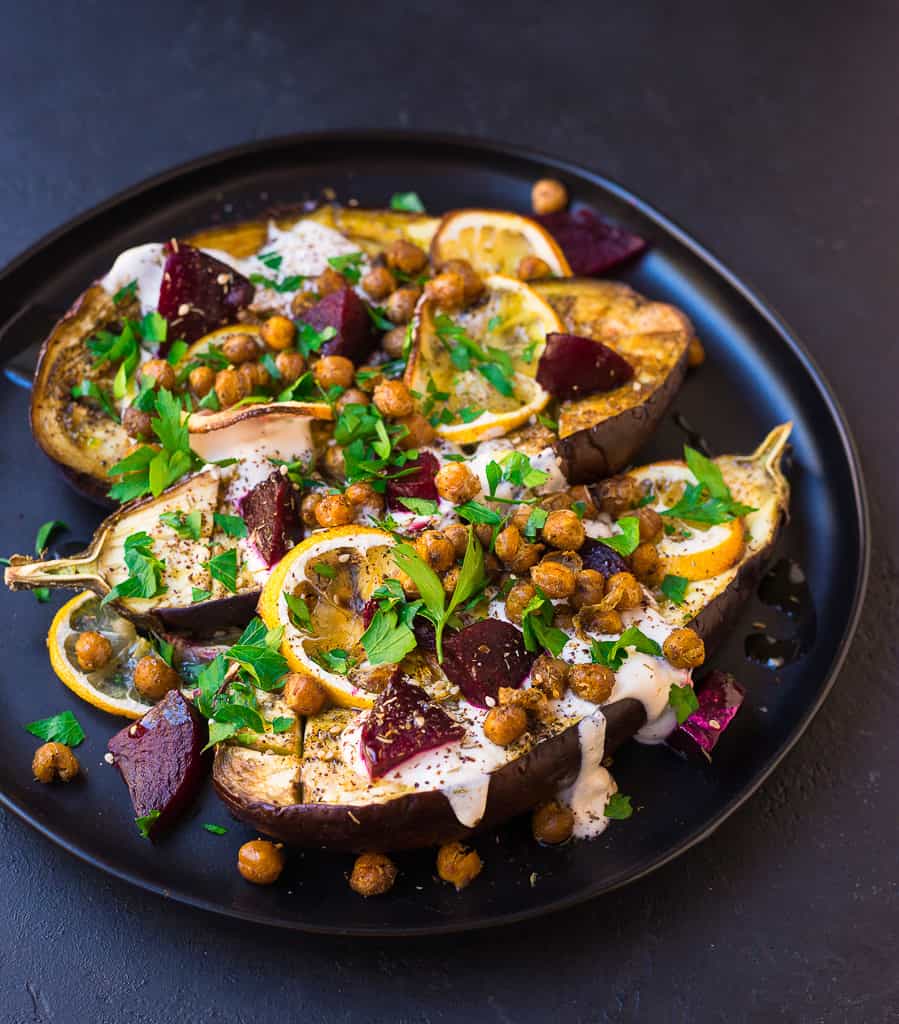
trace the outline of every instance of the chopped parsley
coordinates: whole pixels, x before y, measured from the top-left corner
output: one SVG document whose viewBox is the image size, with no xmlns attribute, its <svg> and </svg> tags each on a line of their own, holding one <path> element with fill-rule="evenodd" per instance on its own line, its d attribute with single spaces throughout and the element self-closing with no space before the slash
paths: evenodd
<svg viewBox="0 0 899 1024">
<path fill-rule="evenodd" d="M 145 815 L 134 818 L 140 837 L 146 839 L 150 839 L 150 830 L 155 822 L 159 819 L 161 812 L 157 809 L 152 809 Z"/>
<path fill-rule="evenodd" d="M 335 579 L 337 575 L 337 571 L 335 567 L 325 562 L 318 562 L 313 565 L 314 571 L 320 576 L 329 579 Z"/>
<path fill-rule="evenodd" d="M 359 284 L 362 274 L 361 266 L 365 258 L 363 252 L 356 252 L 348 254 L 328 258 L 328 265 L 353 285 Z"/>
<path fill-rule="evenodd" d="M 319 651 L 313 654 L 313 658 L 324 668 L 330 672 L 341 675 L 346 676 L 353 662 L 347 651 L 338 647 L 329 651 Z"/>
<path fill-rule="evenodd" d="M 547 510 L 539 508 L 534 508 L 531 512 L 524 528 L 524 536 L 530 541 L 534 541 L 538 533 L 545 524 L 549 514 Z"/>
<path fill-rule="evenodd" d="M 203 823 L 202 828 L 213 835 L 223 835 L 227 833 L 228 829 L 217 824 Z"/>
<path fill-rule="evenodd" d="M 672 684 L 669 691 L 668 704 L 674 709 L 678 724 L 685 722 L 699 707 L 698 700 L 691 685 L 687 684 L 682 685 Z"/>
<path fill-rule="evenodd" d="M 686 485 L 682 496 L 673 506 L 660 512 L 662 516 L 679 519 L 688 522 L 715 525 L 730 521 L 756 511 L 753 507 L 737 502 L 723 478 L 720 468 L 713 461 L 685 444 L 684 451 L 686 462 L 697 482 Z"/>
<path fill-rule="evenodd" d="M 53 533 L 59 530 L 67 530 L 68 526 L 65 522 L 57 520 L 53 520 L 43 523 L 37 533 L 35 543 L 35 553 L 40 556 L 46 548 L 49 540 Z"/>
<path fill-rule="evenodd" d="M 112 400 L 106 390 L 94 380 L 85 379 L 71 388 L 72 397 L 77 398 L 84 397 L 96 400 L 107 415 L 116 422 L 120 421 L 119 417 Z"/>
<path fill-rule="evenodd" d="M 466 331 L 445 314 L 438 314 L 435 320 L 435 326 L 438 337 L 448 352 L 453 365 L 461 371 L 476 370 L 501 394 L 507 397 L 514 397 L 514 388 L 510 378 L 514 377 L 514 369 L 511 358 L 504 350 L 493 347 L 484 348 L 468 335 Z"/>
<path fill-rule="evenodd" d="M 113 301 L 117 306 L 130 298 L 135 298 L 137 293 L 138 283 L 137 279 L 134 279 L 117 290 L 113 296 Z"/>
<path fill-rule="evenodd" d="M 552 625 L 555 611 L 552 601 L 546 597 L 542 590 L 538 587 L 534 596 L 529 602 L 522 613 L 522 631 L 526 648 L 530 651 L 544 649 L 550 652 L 554 657 L 558 657 L 568 642 L 568 637 L 565 632 Z"/>
<path fill-rule="evenodd" d="M 47 742 L 59 742 L 71 747 L 79 745 L 85 738 L 85 734 L 75 715 L 71 711 L 67 710 L 56 715 L 29 723 L 25 727 L 29 733 Z"/>
<path fill-rule="evenodd" d="M 220 553 L 207 561 L 205 565 L 213 579 L 221 583 L 230 593 L 236 593 L 237 589 L 238 560 L 236 549 L 232 548 Z"/>
<path fill-rule="evenodd" d="M 660 589 L 663 595 L 674 604 L 680 605 L 684 603 L 686 591 L 689 584 L 688 578 L 675 575 L 668 574 L 663 578 Z"/>
<path fill-rule="evenodd" d="M 400 497 L 399 501 L 406 509 L 416 514 L 426 516 L 431 516 L 437 514 L 438 510 L 438 504 L 436 500 L 410 497 Z"/>
<path fill-rule="evenodd" d="M 618 792 L 612 795 L 607 802 L 604 812 L 606 817 L 615 820 L 624 820 L 628 819 L 632 816 L 633 812 L 631 801 L 631 797 Z"/>
<path fill-rule="evenodd" d="M 617 525 L 622 532 L 601 539 L 601 543 L 611 548 L 623 556 L 627 556 L 633 553 L 640 543 L 639 532 L 639 520 L 635 517 L 627 516 L 617 520 Z"/>
<path fill-rule="evenodd" d="M 627 629 L 614 641 L 600 641 L 595 639 L 591 641 L 591 658 L 593 662 L 603 665 L 615 671 L 619 669 L 628 656 L 627 648 L 632 648 L 641 653 L 656 656 L 661 656 L 662 648 L 657 642 L 648 637 L 636 626 L 632 626 Z"/>
<path fill-rule="evenodd" d="M 284 597 L 290 619 L 293 625 L 300 629 L 311 631 L 313 627 L 310 612 L 306 601 L 304 598 L 291 594 L 284 593 Z"/>
<path fill-rule="evenodd" d="M 390 202 L 390 209 L 396 211 L 418 213 L 424 213 L 425 209 L 424 204 L 416 192 L 411 191 L 409 192 L 394 193 L 391 197 Z"/>
<path fill-rule="evenodd" d="M 192 603 L 199 603 L 210 599 L 212 595 L 210 591 L 192 586 L 191 597 Z"/>
<path fill-rule="evenodd" d="M 178 536 L 185 539 L 200 540 L 202 525 L 202 514 L 197 508 L 188 513 L 177 510 L 161 513 L 159 518 L 162 523 L 173 529 Z"/>
<path fill-rule="evenodd" d="M 295 725 L 296 721 L 295 717 L 279 716 L 272 719 L 272 729 L 275 734 L 282 734 L 290 730 Z"/>
<path fill-rule="evenodd" d="M 124 543 L 124 560 L 129 573 L 128 577 L 111 588 L 101 601 L 101 607 L 118 598 L 140 598 L 149 599 L 164 593 L 167 589 L 162 581 L 166 564 L 153 554 L 153 539 L 144 531 L 127 536 Z"/>
<path fill-rule="evenodd" d="M 219 527 L 228 537 L 237 539 L 246 538 L 248 535 L 248 528 L 243 518 L 238 515 L 230 515 L 216 512 L 213 517 L 215 525 Z"/>
</svg>

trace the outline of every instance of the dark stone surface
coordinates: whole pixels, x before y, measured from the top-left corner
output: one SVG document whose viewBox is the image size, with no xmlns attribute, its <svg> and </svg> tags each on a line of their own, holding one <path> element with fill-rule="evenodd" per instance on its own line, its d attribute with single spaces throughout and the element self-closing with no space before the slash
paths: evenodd
<svg viewBox="0 0 899 1024">
<path fill-rule="evenodd" d="M 894 395 L 899 366 L 891 315 L 899 262 L 893 236 L 898 222 L 895 58 L 899 11 L 890 4 L 739 4 L 571 5 L 403 4 L 177 4 L 162 0 L 152 5 L 6 4 L 0 46 L 0 263 L 62 221 L 141 177 L 220 146 L 287 131 L 377 126 L 476 133 L 534 146 L 595 166 L 661 206 L 768 296 L 806 340 L 847 409 L 866 463 L 876 538 L 872 580 L 865 616 L 841 681 L 806 736 L 762 790 L 709 840 L 642 883 L 574 911 L 514 929 L 435 941 L 347 941 L 268 933 L 163 902 L 83 866 L 4 813 L 0 818 L 4 863 L 0 923 L 0 1018 L 14 1022 L 303 1021 L 754 1021 L 884 1021 L 899 1018 L 899 973 L 896 968 L 899 744 L 894 737 L 899 684 L 895 633 L 899 590 L 895 529 L 897 421 Z"/>
</svg>

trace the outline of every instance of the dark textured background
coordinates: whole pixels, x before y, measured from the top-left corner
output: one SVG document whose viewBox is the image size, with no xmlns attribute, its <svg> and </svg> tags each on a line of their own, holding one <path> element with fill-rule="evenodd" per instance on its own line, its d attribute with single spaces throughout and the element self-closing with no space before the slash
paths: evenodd
<svg viewBox="0 0 899 1024">
<path fill-rule="evenodd" d="M 434 941 L 328 940 L 259 930 L 170 904 L 108 879 L 41 840 L 8 814 L 0 815 L 3 855 L 0 906 L 0 1020 L 26 1024 L 196 1022 L 280 1020 L 327 1021 L 889 1021 L 899 1019 L 899 974 L 896 967 L 899 743 L 897 739 L 897 541 L 887 530 L 897 505 L 895 385 L 899 372 L 892 313 L 899 263 L 894 237 L 899 219 L 896 66 L 899 8 L 892 4 L 778 3 L 590 4 L 207 4 L 161 0 L 151 5 L 7 3 L 0 32 L 0 264 L 65 219 L 144 176 L 220 146 L 287 131 L 372 127 L 472 133 L 533 146 L 594 166 L 663 208 L 763 292 L 806 340 L 846 407 L 865 459 L 875 534 L 872 582 L 863 622 L 841 680 L 808 733 L 764 788 L 708 841 L 638 885 L 568 913 L 512 929 Z"/>
</svg>

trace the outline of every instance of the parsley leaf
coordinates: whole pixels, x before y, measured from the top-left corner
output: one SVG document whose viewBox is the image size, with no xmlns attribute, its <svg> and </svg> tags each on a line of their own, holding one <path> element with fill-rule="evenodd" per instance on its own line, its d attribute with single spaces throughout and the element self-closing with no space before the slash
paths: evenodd
<svg viewBox="0 0 899 1024">
<path fill-rule="evenodd" d="M 367 659 L 372 665 L 383 664 L 396 664 L 415 648 L 417 643 L 414 632 L 406 623 L 399 621 L 396 608 L 377 608 L 369 625 L 363 634 L 360 641 L 366 652 Z"/>
<path fill-rule="evenodd" d="M 640 543 L 639 532 L 639 520 L 635 517 L 626 516 L 618 520 L 617 524 L 621 532 L 601 539 L 601 543 L 611 548 L 623 556 L 627 556 L 633 553 Z"/>
<path fill-rule="evenodd" d="M 237 585 L 238 562 L 236 549 L 232 548 L 218 554 L 205 563 L 213 579 L 221 583 L 230 593 L 236 593 Z"/>
<path fill-rule="evenodd" d="M 248 530 L 245 521 L 241 516 L 218 513 L 214 513 L 213 517 L 215 525 L 219 527 L 228 537 L 238 539 L 248 537 Z"/>
<path fill-rule="evenodd" d="M 524 528 L 524 536 L 530 541 L 534 541 L 538 532 L 544 526 L 549 514 L 547 510 L 539 508 L 534 508 L 531 512 Z"/>
<path fill-rule="evenodd" d="M 358 284 L 362 276 L 361 265 L 364 259 L 364 255 L 361 251 L 348 254 L 329 258 L 328 261 L 329 266 L 340 274 L 348 281 L 354 285 Z"/>
<path fill-rule="evenodd" d="M 645 635 L 637 626 L 627 628 L 615 641 L 599 641 L 595 639 L 591 641 L 591 655 L 592 661 L 617 671 L 629 655 L 627 649 L 631 647 L 641 653 L 657 656 L 662 655 L 662 649 L 658 643 Z"/>
<path fill-rule="evenodd" d="M 49 742 L 59 742 L 71 747 L 79 745 L 85 738 L 85 734 L 80 724 L 74 714 L 68 710 L 56 715 L 29 723 L 25 727 L 28 732 L 39 738 Z"/>
<path fill-rule="evenodd" d="M 203 823 L 202 827 L 208 832 L 215 835 L 223 835 L 227 833 L 228 829 L 217 824 Z"/>
<path fill-rule="evenodd" d="M 662 581 L 660 589 L 664 596 L 677 605 L 683 604 L 689 581 L 684 577 L 668 574 Z"/>
<path fill-rule="evenodd" d="M 117 290 L 113 296 L 113 302 L 117 305 L 123 303 L 126 299 L 136 297 L 138 282 L 135 278 Z"/>
<path fill-rule="evenodd" d="M 272 731 L 276 734 L 281 734 L 290 730 L 296 722 L 295 717 L 279 716 L 272 719 Z"/>
<path fill-rule="evenodd" d="M 167 588 L 162 584 L 162 578 L 165 568 L 165 563 L 154 556 L 152 548 L 154 541 L 149 535 L 142 531 L 128 536 L 124 543 L 124 560 L 130 576 L 111 588 L 101 601 L 101 607 L 116 599 L 124 597 L 153 598 L 165 592 Z"/>
<path fill-rule="evenodd" d="M 335 567 L 325 562 L 318 562 L 313 565 L 314 571 L 320 576 L 329 579 L 335 579 L 337 575 L 337 571 Z"/>
<path fill-rule="evenodd" d="M 340 675 L 346 676 L 349 669 L 353 662 L 346 650 L 338 648 L 327 651 L 318 651 L 313 654 L 313 658 L 328 671 Z"/>
<path fill-rule="evenodd" d="M 470 500 L 456 507 L 456 514 L 462 519 L 471 523 L 498 526 L 503 522 L 502 517 L 495 511 L 480 503 Z"/>
<path fill-rule="evenodd" d="M 210 599 L 212 595 L 211 591 L 196 587 L 192 587 L 191 596 L 192 603 L 199 603 Z"/>
<path fill-rule="evenodd" d="M 71 393 L 74 398 L 87 397 L 96 400 L 107 415 L 118 423 L 119 417 L 112 400 L 105 389 L 92 380 L 85 379 L 72 387 Z"/>
<path fill-rule="evenodd" d="M 410 511 L 417 514 L 427 516 L 436 514 L 438 510 L 438 502 L 431 499 L 426 499 L 410 497 L 408 498 L 400 497 L 399 502 Z"/>
<path fill-rule="evenodd" d="M 186 539 L 199 540 L 202 526 L 202 514 L 197 508 L 186 514 L 179 510 L 161 513 L 159 518 L 161 522 L 174 530 L 178 536 Z"/>
<path fill-rule="evenodd" d="M 424 213 L 425 209 L 424 204 L 416 192 L 412 191 L 408 192 L 394 193 L 390 200 L 390 209 L 396 211 L 420 213 Z"/>
<path fill-rule="evenodd" d="M 536 651 L 543 648 L 550 652 L 554 657 L 558 657 L 568 641 L 568 636 L 564 631 L 552 626 L 555 612 L 553 604 L 538 587 L 535 595 L 529 602 L 522 614 L 522 630 L 526 648 L 530 651 Z"/>
<path fill-rule="evenodd" d="M 617 792 L 610 797 L 606 805 L 604 813 L 606 817 L 616 820 L 625 820 L 630 818 L 633 813 L 630 796 Z"/>
<path fill-rule="evenodd" d="M 714 525 L 730 521 L 756 511 L 753 507 L 735 501 L 723 477 L 720 469 L 713 461 L 689 446 L 684 445 L 685 461 L 698 482 L 686 486 L 680 499 L 670 508 L 662 511 L 661 515 L 689 522 Z"/>
<path fill-rule="evenodd" d="M 160 816 L 161 812 L 157 809 L 152 809 L 145 815 L 134 818 L 139 833 L 142 838 L 146 839 L 150 839 L 150 830 L 155 822 Z"/>
<path fill-rule="evenodd" d="M 68 526 L 65 522 L 57 520 L 52 520 L 42 524 L 37 533 L 35 543 L 35 551 L 38 556 L 44 551 L 52 534 L 58 530 L 67 530 Z"/>
<path fill-rule="evenodd" d="M 292 624 L 298 628 L 310 631 L 313 629 L 310 611 L 304 598 L 291 594 L 284 593 L 284 598 Z"/>
<path fill-rule="evenodd" d="M 674 709 L 678 724 L 684 723 L 699 706 L 698 700 L 692 687 L 688 684 L 680 685 L 672 684 L 669 691 L 668 704 Z"/>
</svg>

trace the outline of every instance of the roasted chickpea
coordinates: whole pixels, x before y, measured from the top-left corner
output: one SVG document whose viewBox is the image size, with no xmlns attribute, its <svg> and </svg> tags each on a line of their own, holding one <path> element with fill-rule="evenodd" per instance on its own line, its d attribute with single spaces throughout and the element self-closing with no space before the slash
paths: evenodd
<svg viewBox="0 0 899 1024">
<path fill-rule="evenodd" d="M 552 801 L 539 805 L 534 811 L 532 817 L 532 832 L 535 839 L 540 843 L 546 845 L 559 845 L 569 840 L 573 834 L 574 824 L 574 815 L 570 808 L 557 801 Z"/>
<path fill-rule="evenodd" d="M 481 491 L 481 485 L 477 476 L 466 464 L 459 462 L 448 462 L 440 468 L 435 476 L 435 485 L 439 495 L 453 504 L 460 504 L 472 499 Z"/>
<path fill-rule="evenodd" d="M 506 564 L 507 569 L 517 575 L 524 574 L 533 568 L 540 560 L 544 550 L 544 545 L 536 543 L 529 543 L 523 541 L 516 552 L 514 558 Z"/>
<path fill-rule="evenodd" d="M 343 356 L 335 355 L 328 355 L 318 359 L 313 368 L 313 375 L 315 380 L 322 388 L 326 390 L 333 386 L 348 388 L 352 385 L 355 372 L 354 366 L 351 360 Z"/>
<path fill-rule="evenodd" d="M 529 582 L 522 580 L 515 583 L 506 595 L 505 604 L 506 617 L 515 624 L 520 625 L 525 608 L 536 595 L 536 588 Z"/>
<path fill-rule="evenodd" d="M 301 291 L 296 293 L 291 302 L 291 312 L 294 317 L 300 318 L 319 301 L 316 293 L 309 291 Z"/>
<path fill-rule="evenodd" d="M 302 354 L 296 350 L 280 351 L 275 358 L 275 366 L 281 374 L 282 384 L 286 387 L 296 382 L 305 370 L 305 360 Z"/>
<path fill-rule="evenodd" d="M 75 644 L 75 654 L 80 668 L 86 672 L 94 672 L 108 663 L 113 653 L 112 645 L 108 638 L 98 632 L 92 630 L 79 634 Z"/>
<path fill-rule="evenodd" d="M 574 593 L 571 597 L 571 602 L 576 609 L 580 609 L 585 606 L 599 604 L 605 592 L 605 578 L 600 572 L 590 569 L 586 569 L 576 573 L 575 588 Z"/>
<path fill-rule="evenodd" d="M 344 288 L 348 287 L 347 282 L 342 275 L 332 268 L 328 266 L 316 279 L 316 290 L 320 297 L 324 297 L 330 294 L 342 291 Z"/>
<path fill-rule="evenodd" d="M 436 862 L 438 875 L 444 881 L 454 885 L 457 891 L 467 887 L 482 871 L 483 863 L 477 852 L 457 841 L 446 844 L 439 848 Z"/>
<path fill-rule="evenodd" d="M 211 391 L 215 383 L 216 373 L 210 366 L 198 366 L 191 370 L 188 376 L 188 383 L 191 390 L 198 398 L 203 398 Z"/>
<path fill-rule="evenodd" d="M 260 354 L 260 347 L 255 338 L 247 334 L 236 334 L 228 337 L 221 345 L 222 354 L 227 358 L 230 363 L 237 365 L 257 359 Z"/>
<path fill-rule="evenodd" d="M 559 180 L 546 178 L 535 182 L 532 188 L 531 199 L 533 212 L 539 216 L 558 212 L 564 209 L 568 203 L 568 195 L 565 187 Z"/>
<path fill-rule="evenodd" d="M 545 261 L 538 257 L 531 255 L 527 255 L 522 258 L 519 263 L 517 269 L 517 275 L 519 279 L 526 281 L 535 280 L 551 276 L 552 271 L 550 267 Z"/>
<path fill-rule="evenodd" d="M 446 271 L 437 275 L 426 284 L 426 293 L 442 311 L 452 311 L 461 309 L 465 303 L 465 282 L 462 276 L 454 271 Z"/>
<path fill-rule="evenodd" d="M 582 606 L 577 616 L 577 623 L 581 630 L 590 633 L 595 633 L 607 635 L 618 635 L 624 631 L 622 616 L 616 610 L 603 610 L 599 604 Z"/>
<path fill-rule="evenodd" d="M 506 564 L 513 562 L 522 544 L 522 537 L 517 527 L 511 525 L 501 530 L 497 535 L 494 548 L 497 557 Z"/>
<path fill-rule="evenodd" d="M 540 690 L 534 687 L 523 689 L 500 686 L 498 696 L 500 706 L 514 705 L 525 711 L 529 718 L 533 718 L 539 721 L 547 721 L 552 717 L 552 713 L 547 696 Z"/>
<path fill-rule="evenodd" d="M 346 407 L 350 405 L 369 405 L 371 400 L 368 394 L 359 388 L 354 387 L 348 389 L 337 399 L 336 406 L 338 413 L 343 412 Z"/>
<path fill-rule="evenodd" d="M 406 596 L 412 598 L 417 597 L 419 593 L 417 585 L 410 575 L 397 568 L 395 577 L 400 584 Z"/>
<path fill-rule="evenodd" d="M 238 376 L 242 389 L 249 395 L 265 390 L 271 384 L 271 378 L 267 370 L 260 363 L 247 362 L 240 365 L 237 370 Z"/>
<path fill-rule="evenodd" d="M 569 686 L 576 696 L 593 703 L 601 703 L 607 700 L 611 694 L 615 683 L 615 673 L 607 667 L 599 664 L 576 664 L 571 666 L 569 674 Z"/>
<path fill-rule="evenodd" d="M 331 480 L 336 483 L 342 483 L 346 474 L 345 459 L 343 449 L 335 443 L 331 443 L 326 448 L 321 461 L 324 474 Z"/>
<path fill-rule="evenodd" d="M 444 574 L 441 581 L 443 586 L 444 592 L 449 595 L 453 594 L 457 585 L 461 570 L 459 566 L 454 565 Z"/>
<path fill-rule="evenodd" d="M 393 887 L 398 873 L 396 866 L 390 858 L 384 854 L 378 853 L 365 853 L 356 858 L 349 880 L 349 885 L 355 892 L 364 897 L 379 895 L 386 893 Z"/>
<path fill-rule="evenodd" d="M 350 485 L 345 492 L 345 496 L 355 507 L 367 509 L 378 515 L 383 510 L 385 502 L 384 496 L 380 493 L 369 483 L 360 482 Z"/>
<path fill-rule="evenodd" d="M 235 369 L 228 368 L 219 371 L 216 375 L 214 387 L 216 395 L 221 406 L 226 408 L 235 404 L 247 395 L 242 381 Z"/>
<path fill-rule="evenodd" d="M 394 421 L 397 425 L 404 427 L 406 431 L 396 442 L 396 446 L 402 450 L 416 449 L 427 446 L 433 442 L 436 436 L 436 431 L 424 415 L 418 412 L 414 412 L 409 415 L 400 418 Z"/>
<path fill-rule="evenodd" d="M 581 521 L 575 513 L 569 510 L 557 510 L 549 514 L 542 529 L 542 538 L 552 547 L 567 551 L 576 551 L 583 545 L 586 535 L 585 530 Z"/>
<path fill-rule="evenodd" d="M 634 511 L 633 515 L 638 519 L 640 540 L 655 543 L 660 539 L 663 533 L 663 518 L 653 509 L 645 506 Z"/>
<path fill-rule="evenodd" d="M 582 504 L 584 511 L 584 517 L 589 519 L 597 517 L 599 511 L 595 506 L 590 488 L 586 485 L 581 484 L 572 486 L 567 490 L 566 495 L 570 503 L 569 507 L 573 507 L 576 502 Z"/>
<path fill-rule="evenodd" d="M 376 407 L 386 418 L 397 419 L 410 415 L 414 410 L 414 400 L 406 384 L 399 380 L 382 380 L 375 388 L 373 395 L 373 400 Z"/>
<path fill-rule="evenodd" d="M 466 307 L 479 298 L 483 292 L 485 287 L 483 281 L 474 269 L 469 261 L 462 259 L 454 259 L 448 261 L 441 267 L 441 271 L 457 273 L 462 278 L 463 284 L 463 302 Z"/>
<path fill-rule="evenodd" d="M 304 525 L 315 529 L 319 524 L 315 513 L 318 506 L 322 499 L 323 495 L 321 492 L 313 491 L 304 495 L 301 502 L 301 515 Z"/>
<path fill-rule="evenodd" d="M 372 300 L 380 301 L 388 296 L 397 286 L 396 278 L 386 266 L 375 265 L 363 276 L 360 283 L 363 289 Z"/>
<path fill-rule="evenodd" d="M 545 559 L 531 568 L 530 573 L 533 583 L 543 591 L 547 597 L 554 599 L 567 598 L 574 594 L 576 587 L 576 573 L 563 564 Z"/>
<path fill-rule="evenodd" d="M 375 387 L 385 379 L 383 375 L 380 371 L 379 367 L 367 364 L 358 367 L 356 375 L 356 381 L 354 386 L 363 391 L 370 396 L 373 394 Z"/>
<path fill-rule="evenodd" d="M 509 524 L 514 526 L 522 533 L 524 532 L 533 510 L 530 505 L 520 505 L 514 509 L 508 520 Z"/>
<path fill-rule="evenodd" d="M 404 239 L 397 239 L 388 246 L 385 254 L 388 266 L 408 275 L 418 274 L 425 269 L 428 259 L 426 252 L 415 244 Z"/>
<path fill-rule="evenodd" d="M 595 500 L 598 504 L 600 511 L 604 512 L 616 519 L 623 515 L 628 514 L 641 499 L 642 495 L 638 482 L 632 477 L 625 475 L 620 475 L 607 478 L 594 485 L 593 490 Z"/>
<path fill-rule="evenodd" d="M 453 545 L 456 558 L 460 559 L 464 557 L 468 544 L 469 528 L 459 523 L 453 523 L 444 528 L 443 533 L 450 540 Z"/>
<path fill-rule="evenodd" d="M 574 611 L 570 604 L 564 604 L 560 603 L 555 606 L 554 621 L 554 625 L 566 632 L 570 632 L 574 627 Z"/>
<path fill-rule="evenodd" d="M 135 667 L 133 677 L 134 687 L 144 698 L 154 701 L 161 700 L 167 692 L 180 686 L 181 680 L 177 672 L 160 657 L 153 655 L 146 655 L 140 659 Z"/>
<path fill-rule="evenodd" d="M 285 856 L 281 845 L 266 840 L 258 839 L 246 843 L 241 846 L 238 853 L 238 871 L 246 881 L 259 885 L 270 885 L 277 881 L 281 874 L 285 865 Z"/>
<path fill-rule="evenodd" d="M 387 332 L 381 339 L 381 346 L 385 353 L 392 359 L 397 359 L 402 357 L 404 351 L 406 340 L 406 328 L 403 326 L 398 326 Z"/>
<path fill-rule="evenodd" d="M 568 685 L 569 665 L 564 660 L 553 658 L 546 654 L 541 654 L 534 662 L 531 673 L 531 685 L 538 689 L 550 699 L 560 699 L 564 694 Z"/>
<path fill-rule="evenodd" d="M 475 535 L 482 547 L 485 551 L 489 550 L 493 540 L 493 528 L 486 524 L 473 524 Z"/>
<path fill-rule="evenodd" d="M 129 405 L 122 414 L 122 425 L 130 437 L 143 440 L 153 436 L 151 421 L 153 417 L 147 412 Z"/>
<path fill-rule="evenodd" d="M 313 716 L 322 711 L 327 702 L 327 693 L 317 679 L 308 673 L 300 671 L 290 673 L 286 676 L 283 693 L 284 702 L 298 715 L 305 716 Z"/>
<path fill-rule="evenodd" d="M 412 319 L 416 305 L 421 295 L 421 289 L 416 286 L 409 285 L 398 288 L 390 294 L 385 303 L 385 311 L 389 320 L 395 324 L 405 325 Z"/>
<path fill-rule="evenodd" d="M 425 530 L 415 540 L 415 549 L 420 558 L 436 572 L 444 572 L 450 569 L 455 560 L 455 549 L 451 540 L 442 532 L 438 530 Z"/>
<path fill-rule="evenodd" d="M 599 605 L 601 609 L 623 611 L 638 607 L 642 602 L 643 596 L 641 586 L 631 572 L 620 572 L 609 577 L 606 584 L 606 593 Z"/>
<path fill-rule="evenodd" d="M 648 542 L 643 542 L 633 551 L 629 558 L 629 563 L 633 572 L 639 580 L 650 584 L 657 580 L 660 566 L 660 559 L 655 545 Z"/>
<path fill-rule="evenodd" d="M 486 738 L 497 745 L 508 746 L 520 738 L 528 728 L 528 721 L 527 714 L 521 706 L 511 704 L 493 707 L 489 710 L 485 718 L 483 727 Z"/>
<path fill-rule="evenodd" d="M 316 507 L 315 514 L 318 525 L 322 527 L 335 527 L 347 525 L 355 519 L 356 509 L 346 496 L 341 494 L 324 495 Z"/>
<path fill-rule="evenodd" d="M 282 351 L 292 347 L 296 337 L 296 327 L 292 320 L 282 315 L 274 315 L 264 322 L 261 328 L 261 336 L 266 345 L 274 350 Z"/>
<path fill-rule="evenodd" d="M 706 356 L 704 347 L 698 338 L 692 337 L 689 342 L 688 347 L 688 366 L 691 368 L 696 368 L 704 363 Z"/>
<path fill-rule="evenodd" d="M 50 783 L 55 781 L 69 782 L 79 774 L 80 766 L 77 758 L 67 745 L 56 742 L 47 742 L 40 746 L 35 752 L 32 763 L 32 771 L 36 780 L 42 783 Z"/>
<path fill-rule="evenodd" d="M 503 567 L 495 555 L 490 552 L 485 550 L 484 559 L 484 567 L 485 575 L 489 581 L 494 582 L 503 574 Z"/>
<path fill-rule="evenodd" d="M 694 631 L 687 628 L 673 630 L 665 640 L 662 647 L 664 656 L 675 668 L 688 669 L 699 667 L 705 661 L 705 649 L 703 639 Z"/>
<path fill-rule="evenodd" d="M 141 365 L 138 372 L 143 377 L 149 378 L 154 388 L 160 388 L 172 391 L 176 383 L 176 375 L 173 367 L 164 359 L 151 359 Z"/>
</svg>

